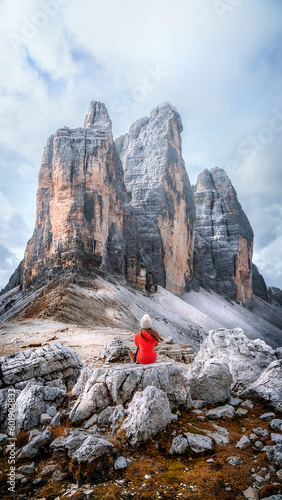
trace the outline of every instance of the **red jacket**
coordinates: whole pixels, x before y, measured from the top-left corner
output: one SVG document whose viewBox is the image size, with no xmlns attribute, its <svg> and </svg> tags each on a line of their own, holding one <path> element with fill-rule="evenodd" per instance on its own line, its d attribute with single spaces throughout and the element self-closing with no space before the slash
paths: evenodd
<svg viewBox="0 0 282 500">
<path fill-rule="evenodd" d="M 154 347 L 158 345 L 158 342 L 152 338 L 152 337 L 147 331 L 143 330 L 142 331 L 143 336 L 147 339 L 147 341 L 142 338 L 141 336 L 141 332 L 137 333 L 135 336 L 135 345 L 140 347 L 139 348 L 137 356 L 137 361 L 142 364 L 148 364 L 153 363 L 155 362 L 157 358 L 157 354 L 154 349 Z"/>
</svg>

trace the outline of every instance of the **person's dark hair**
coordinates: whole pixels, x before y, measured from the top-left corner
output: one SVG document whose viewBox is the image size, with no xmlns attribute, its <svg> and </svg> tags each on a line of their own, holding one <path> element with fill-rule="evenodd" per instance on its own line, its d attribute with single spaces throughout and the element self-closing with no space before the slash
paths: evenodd
<svg viewBox="0 0 282 500">
<path fill-rule="evenodd" d="M 159 342 L 163 341 L 162 337 L 154 330 L 151 328 L 149 328 L 145 330 L 143 329 L 141 330 L 141 337 L 146 341 L 147 341 L 146 337 L 142 334 L 143 331 L 146 331 L 154 340 Z"/>
</svg>

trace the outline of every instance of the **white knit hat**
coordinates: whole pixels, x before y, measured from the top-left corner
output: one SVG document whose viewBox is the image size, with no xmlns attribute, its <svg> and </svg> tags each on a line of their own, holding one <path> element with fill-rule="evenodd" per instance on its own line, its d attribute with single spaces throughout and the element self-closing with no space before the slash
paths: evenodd
<svg viewBox="0 0 282 500">
<path fill-rule="evenodd" d="M 141 323 L 141 328 L 145 330 L 148 329 L 152 327 L 152 324 L 150 316 L 147 314 L 145 314 L 141 320 L 140 325 Z"/>
</svg>

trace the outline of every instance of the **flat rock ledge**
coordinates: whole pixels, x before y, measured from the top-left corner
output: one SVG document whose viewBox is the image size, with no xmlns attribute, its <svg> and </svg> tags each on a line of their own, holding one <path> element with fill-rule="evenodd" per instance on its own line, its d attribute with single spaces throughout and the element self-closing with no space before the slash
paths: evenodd
<svg viewBox="0 0 282 500">
<path fill-rule="evenodd" d="M 33 348 L 0 358 L 0 428 L 7 430 L 9 426 L 9 417 L 13 419 L 16 435 L 22 430 L 28 430 L 41 424 L 53 423 L 60 421 L 60 415 L 57 411 L 57 407 L 60 407 L 66 395 L 67 391 L 72 389 L 76 382 L 83 365 L 77 356 L 74 350 L 60 342 L 55 342 L 41 348 Z"/>
<path fill-rule="evenodd" d="M 123 405 L 130 402 L 136 392 L 143 391 L 147 386 L 152 386 L 166 393 L 171 409 L 173 410 L 179 407 L 190 408 L 192 403 L 190 393 L 189 381 L 186 367 L 175 362 L 169 362 L 167 363 L 156 363 L 148 365 L 140 365 L 136 364 L 120 365 L 110 368 L 83 369 L 75 386 L 72 394 L 78 397 L 70 413 L 70 418 L 73 422 L 78 423 L 90 418 L 94 413 L 99 413 L 108 406 L 113 404 L 118 405 Z"/>
<path fill-rule="evenodd" d="M 54 342 L 49 345 L 39 348 L 32 348 L 15 354 L 11 354 L 0 358 L 0 389 L 12 386 L 16 389 L 23 389 L 30 380 L 45 383 L 57 379 L 63 379 L 69 391 L 74 385 L 83 366 L 74 350 L 60 342 Z"/>
</svg>

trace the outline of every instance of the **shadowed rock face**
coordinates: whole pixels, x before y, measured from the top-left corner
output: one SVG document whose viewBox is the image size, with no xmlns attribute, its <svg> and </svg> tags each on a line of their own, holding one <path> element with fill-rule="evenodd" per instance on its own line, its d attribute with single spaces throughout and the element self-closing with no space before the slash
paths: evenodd
<svg viewBox="0 0 282 500">
<path fill-rule="evenodd" d="M 259 272 L 258 267 L 254 264 L 252 264 L 252 274 L 253 292 L 255 295 L 261 298 L 266 301 L 269 301 L 269 295 L 265 281 L 263 277 Z"/>
<path fill-rule="evenodd" d="M 275 287 L 268 287 L 268 292 L 270 296 L 270 299 L 276 303 L 280 305 L 282 305 L 282 292 L 279 288 Z"/>
<path fill-rule="evenodd" d="M 227 298 L 244 303 L 250 302 L 252 295 L 252 268 L 253 232 L 249 222 L 237 198 L 236 192 L 230 180 L 224 170 L 217 168 L 209 170 L 204 170 L 198 177 L 194 191 L 197 217 L 195 238 L 196 262 L 195 268 L 200 278 L 201 285 L 212 289 Z"/>
<path fill-rule="evenodd" d="M 126 276 L 129 281 L 142 287 L 146 286 L 146 270 L 142 269 L 142 261 L 138 248 L 137 237 L 132 208 L 129 203 L 123 180 L 123 169 L 112 136 L 112 125 L 105 105 L 93 101 L 86 116 L 84 128 L 70 129 L 66 127 L 60 129 L 48 139 L 43 155 L 39 176 L 37 199 L 37 213 L 34 233 L 27 246 L 23 264 L 23 289 L 28 288 L 42 278 L 53 277 L 59 270 L 84 268 L 88 271 L 99 270 L 118 273 Z"/>
<path fill-rule="evenodd" d="M 165 287 L 170 291 L 177 294 L 183 293 L 192 277 L 195 215 L 195 208 L 193 194 L 182 156 L 181 132 L 183 128 L 179 113 L 169 104 L 163 104 L 152 111 L 150 117 L 142 118 L 134 123 L 127 134 L 119 138 L 116 142 L 124 168 L 126 187 L 131 197 L 131 201 L 136 215 L 138 231 L 142 247 L 152 262 L 152 268 L 159 284 Z"/>
</svg>

